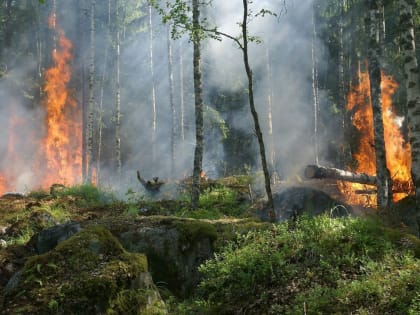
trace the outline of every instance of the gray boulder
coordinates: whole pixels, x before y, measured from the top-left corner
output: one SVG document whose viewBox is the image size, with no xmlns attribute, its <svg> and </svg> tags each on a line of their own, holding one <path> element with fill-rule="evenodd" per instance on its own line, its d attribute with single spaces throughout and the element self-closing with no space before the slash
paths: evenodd
<svg viewBox="0 0 420 315">
<path fill-rule="evenodd" d="M 75 234 L 82 230 L 80 224 L 73 222 L 66 222 L 66 223 L 53 226 L 49 228 L 42 230 L 39 234 L 34 236 L 36 238 L 35 245 L 37 253 L 40 254 L 45 253 L 53 249 L 59 243 L 68 239 Z"/>
<path fill-rule="evenodd" d="M 330 197 L 330 196 L 322 191 L 306 187 L 289 187 L 277 193 L 273 194 L 273 198 L 275 213 L 275 221 L 280 222 L 291 219 L 295 219 L 302 214 L 306 214 L 310 216 L 314 216 L 326 213 L 330 214 L 333 217 L 347 216 L 352 213 L 351 207 Z M 268 209 L 264 209 L 262 213 L 262 219 L 269 219 Z"/>
</svg>

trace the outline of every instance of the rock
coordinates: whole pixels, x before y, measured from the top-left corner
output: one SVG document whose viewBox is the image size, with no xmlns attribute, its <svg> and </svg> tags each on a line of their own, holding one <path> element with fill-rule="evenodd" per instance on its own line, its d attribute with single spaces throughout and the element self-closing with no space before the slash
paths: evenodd
<svg viewBox="0 0 420 315">
<path fill-rule="evenodd" d="M 52 250 L 42 255 L 34 256 L 27 260 L 22 270 L 14 275 L 7 285 L 7 294 L 1 309 L 0 314 L 163 314 L 167 314 L 166 307 L 147 269 L 147 260 L 144 254 L 127 252 L 110 232 L 101 226 L 97 226 L 84 229 L 69 239 L 62 242 Z"/>
<path fill-rule="evenodd" d="M 273 194 L 273 199 L 275 211 L 275 217 L 276 221 L 281 222 L 289 219 L 293 219 L 305 213 L 310 216 L 314 216 L 327 213 L 334 217 L 346 216 L 352 213 L 351 207 L 335 200 L 325 193 L 316 189 L 305 187 L 291 187 L 285 189 L 278 193 Z M 268 220 L 269 218 L 267 209 L 264 209 L 261 214 L 262 218 Z"/>
<path fill-rule="evenodd" d="M 37 252 L 40 254 L 47 252 L 53 249 L 59 243 L 68 239 L 75 234 L 82 230 L 80 224 L 73 222 L 68 222 L 63 224 L 58 225 L 42 230 L 39 234 L 34 236 L 36 239 L 36 244 L 35 244 Z"/>
<path fill-rule="evenodd" d="M 20 281 L 22 275 L 22 271 L 18 271 L 10 278 L 6 285 L 4 289 L 4 291 L 6 295 L 11 293 L 12 292 L 16 289 Z"/>
<path fill-rule="evenodd" d="M 167 283 L 169 290 L 175 294 L 182 297 L 187 296 L 198 283 L 200 279 L 200 275 L 198 271 L 198 266 L 213 256 L 213 242 L 217 237 L 215 228 L 211 223 L 189 219 L 170 218 L 164 219 L 158 225 L 146 220 L 136 226 L 131 227 L 126 227 L 122 232 L 113 230 L 114 227 L 110 226 L 111 231 L 119 238 L 122 244 L 128 251 L 133 252 L 145 253 L 148 258 L 150 269 L 154 280 L 163 283 Z"/>
</svg>

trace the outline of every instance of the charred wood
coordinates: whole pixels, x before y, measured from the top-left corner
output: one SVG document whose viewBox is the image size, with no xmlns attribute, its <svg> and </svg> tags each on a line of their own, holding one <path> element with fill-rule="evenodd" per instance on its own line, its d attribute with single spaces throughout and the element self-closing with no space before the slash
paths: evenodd
<svg viewBox="0 0 420 315">
<path fill-rule="evenodd" d="M 151 180 L 147 180 L 147 181 L 141 177 L 141 175 L 139 171 L 137 171 L 137 178 L 146 190 L 152 193 L 156 193 L 160 191 L 161 186 L 165 184 L 164 182 L 159 180 L 159 177 L 155 177 Z"/>
</svg>

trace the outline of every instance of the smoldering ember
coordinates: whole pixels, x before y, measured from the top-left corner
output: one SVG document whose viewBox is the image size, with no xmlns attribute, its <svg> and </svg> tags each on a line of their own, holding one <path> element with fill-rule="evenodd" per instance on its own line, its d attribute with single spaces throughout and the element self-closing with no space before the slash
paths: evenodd
<svg viewBox="0 0 420 315">
<path fill-rule="evenodd" d="M 261 1 L 135 0 L 0 0 L 0 122 L 3 127 L 0 149 L 0 314 L 420 314 L 420 127 L 419 48 L 420 1 L 268 0 Z"/>
</svg>

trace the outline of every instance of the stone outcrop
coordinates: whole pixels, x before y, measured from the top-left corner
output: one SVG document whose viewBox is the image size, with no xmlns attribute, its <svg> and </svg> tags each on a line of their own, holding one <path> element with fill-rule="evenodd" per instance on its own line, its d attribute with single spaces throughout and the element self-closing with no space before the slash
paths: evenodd
<svg viewBox="0 0 420 315">
<path fill-rule="evenodd" d="M 167 310 L 156 288 L 148 271 L 146 256 L 139 253 L 130 253 L 123 249 L 120 243 L 109 231 L 102 227 L 96 226 L 84 230 L 57 245 L 54 249 L 44 254 L 30 257 L 25 263 L 23 268 L 11 278 L 8 284 L 1 314 L 149 314 L 167 314 Z"/>
</svg>

